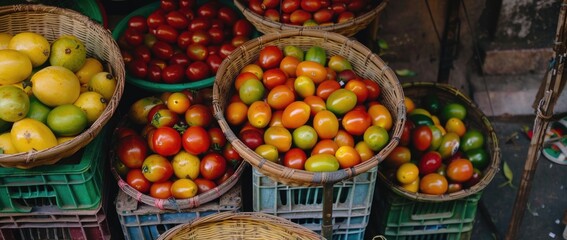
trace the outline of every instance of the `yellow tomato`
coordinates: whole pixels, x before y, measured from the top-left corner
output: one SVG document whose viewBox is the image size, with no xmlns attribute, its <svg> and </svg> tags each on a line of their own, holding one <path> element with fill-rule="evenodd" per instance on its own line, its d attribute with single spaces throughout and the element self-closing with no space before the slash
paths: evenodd
<svg viewBox="0 0 567 240">
<path fill-rule="evenodd" d="M 388 131 L 391 129 L 393 124 L 392 117 L 389 111 L 384 105 L 378 104 L 374 104 L 368 109 L 368 113 L 371 117 L 373 125 L 382 127 L 383 128 Z"/>
<path fill-rule="evenodd" d="M 445 126 L 445 130 L 448 132 L 452 132 L 456 133 L 459 137 L 461 137 L 465 134 L 466 130 L 466 127 L 462 120 L 461 120 L 457 118 L 451 118 L 446 122 Z"/>
<path fill-rule="evenodd" d="M 406 111 L 407 113 L 411 113 L 415 108 L 415 104 L 412 99 L 406 96 L 404 98 L 404 104 L 406 108 Z"/>
<path fill-rule="evenodd" d="M 401 187 L 410 192 L 414 193 L 418 192 L 419 188 L 419 184 L 420 180 L 418 176 L 413 182 L 407 184 L 403 184 Z"/>
<path fill-rule="evenodd" d="M 398 169 L 396 173 L 396 177 L 398 181 L 402 184 L 407 184 L 411 183 L 416 180 L 419 176 L 419 172 L 418 168 L 414 163 L 408 162 L 403 164 L 398 168 Z"/>
<path fill-rule="evenodd" d="M 199 176 L 200 170 L 200 158 L 183 150 L 181 150 L 173 157 L 172 161 L 172 165 L 175 176 L 180 179 L 187 178 L 194 180 Z"/>
<path fill-rule="evenodd" d="M 190 198 L 196 195 L 198 191 L 198 187 L 195 182 L 189 179 L 179 179 L 175 181 L 174 181 L 171 187 L 171 192 L 173 197 L 180 199 L 183 199 Z"/>
</svg>

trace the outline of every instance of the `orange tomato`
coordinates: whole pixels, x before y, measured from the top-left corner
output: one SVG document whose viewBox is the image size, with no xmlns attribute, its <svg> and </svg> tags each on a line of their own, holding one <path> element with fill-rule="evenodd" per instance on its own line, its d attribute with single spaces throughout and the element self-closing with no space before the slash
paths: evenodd
<svg viewBox="0 0 567 240">
<path fill-rule="evenodd" d="M 275 111 L 272 113 L 272 117 L 268 126 L 272 127 L 273 126 L 279 126 L 283 127 L 282 121 L 283 111 L 284 110 L 277 110 L 279 111 Z"/>
<path fill-rule="evenodd" d="M 193 197 L 197 194 L 198 190 L 198 185 L 197 187 L 196 183 L 189 179 L 179 179 L 175 181 L 174 181 L 172 185 L 171 186 L 171 192 L 173 197 L 180 199 L 184 199 Z"/>
<path fill-rule="evenodd" d="M 253 126 L 257 128 L 262 128 L 266 127 L 269 123 L 271 119 L 272 115 L 272 111 L 270 106 L 266 102 L 262 101 L 254 101 L 249 107 L 247 112 L 247 116 L 248 120 L 251 124 Z"/>
<path fill-rule="evenodd" d="M 336 150 L 337 151 L 339 147 L 336 142 L 330 139 L 325 139 L 318 141 L 311 151 L 311 156 L 318 154 L 326 154 L 335 155 Z"/>
<path fill-rule="evenodd" d="M 369 93 L 365 83 L 362 80 L 358 79 L 352 79 L 348 81 L 344 87 L 344 88 L 354 92 L 357 97 L 357 103 L 360 104 L 364 103 L 368 97 Z"/>
<path fill-rule="evenodd" d="M 435 195 L 439 195 L 443 194 L 447 191 L 448 187 L 448 183 L 447 179 L 443 176 L 437 173 L 430 173 L 421 178 L 419 188 L 422 193 Z"/>
<path fill-rule="evenodd" d="M 337 133 L 333 140 L 336 142 L 339 147 L 342 146 L 354 146 L 354 140 L 353 136 L 346 131 L 342 129 L 340 129 Z"/>
<path fill-rule="evenodd" d="M 174 112 L 178 114 L 183 114 L 188 109 L 191 104 L 191 102 L 189 98 L 184 94 L 180 92 L 176 92 L 171 94 L 168 98 L 166 102 L 167 106 L 167 108 Z"/>
<path fill-rule="evenodd" d="M 248 106 L 245 103 L 241 102 L 232 102 L 227 106 L 225 116 L 226 120 L 230 125 L 235 126 L 242 125 L 240 124 L 244 123 L 247 119 Z"/>
<path fill-rule="evenodd" d="M 375 154 L 374 152 L 367 143 L 363 141 L 360 141 L 356 143 L 355 148 L 356 150 L 359 154 L 361 158 L 361 162 L 367 161 L 368 160 L 374 156 Z"/>
<path fill-rule="evenodd" d="M 317 96 L 309 96 L 303 99 L 303 101 L 309 105 L 311 110 L 311 116 L 314 116 L 321 111 L 326 110 L 326 105 L 325 101 L 321 98 Z"/>
<path fill-rule="evenodd" d="M 350 146 L 340 146 L 335 153 L 335 157 L 336 157 L 339 163 L 340 168 L 349 168 L 354 166 L 360 163 L 361 162 L 361 158 L 359 154 L 355 148 Z"/>
<path fill-rule="evenodd" d="M 306 103 L 302 101 L 295 101 L 286 107 L 283 112 L 282 119 L 282 123 L 284 127 L 291 129 L 297 128 L 306 124 L 310 117 L 310 106 Z"/>
<path fill-rule="evenodd" d="M 452 132 L 456 133 L 459 137 L 461 137 L 465 134 L 466 130 L 466 127 L 462 120 L 461 120 L 457 118 L 451 118 L 449 119 L 448 119 L 445 125 L 445 130 L 448 132 Z"/>
<path fill-rule="evenodd" d="M 310 61 L 303 61 L 298 64 L 296 70 L 296 76 L 301 76 L 303 75 L 308 77 L 312 79 L 314 83 L 318 84 L 327 79 L 327 71 L 325 67 L 321 64 L 316 62 Z"/>
<path fill-rule="evenodd" d="M 322 139 L 329 139 L 334 138 L 337 134 L 339 130 L 339 123 L 337 117 L 331 112 L 327 110 L 323 110 L 316 114 L 313 120 L 313 126 L 318 135 Z"/>
<path fill-rule="evenodd" d="M 409 148 L 404 146 L 396 146 L 391 152 L 385 159 L 384 162 L 387 166 L 394 167 L 398 167 L 403 164 L 411 161 L 411 152 Z"/>
<path fill-rule="evenodd" d="M 251 79 L 260 80 L 257 76 L 257 75 L 252 72 L 241 72 L 236 78 L 234 82 L 235 88 L 237 91 L 239 90 L 241 85 L 246 81 Z"/>
<path fill-rule="evenodd" d="M 275 126 L 267 128 L 264 134 L 264 143 L 267 144 L 275 146 L 277 148 L 278 152 L 286 152 L 291 148 L 292 142 L 292 136 L 288 129 L 284 127 L 278 126 Z"/>
<path fill-rule="evenodd" d="M 283 109 L 293 102 L 295 99 L 295 95 L 293 91 L 288 87 L 285 85 L 279 85 L 270 90 L 266 99 L 267 103 L 274 109 L 278 110 Z"/>
<path fill-rule="evenodd" d="M 326 80 L 318 84 L 316 91 L 316 95 L 320 97 L 324 100 L 326 100 L 329 96 L 332 93 L 336 90 L 340 89 L 341 88 L 340 83 L 334 80 Z"/>
<path fill-rule="evenodd" d="M 372 120 L 372 124 L 376 126 L 380 126 L 388 131 L 392 128 L 393 124 L 392 117 L 389 111 L 384 105 L 378 104 L 374 104 L 368 108 L 368 113 L 370 116 Z"/>
<path fill-rule="evenodd" d="M 250 72 L 254 74 L 258 79 L 262 79 L 263 75 L 263 71 L 262 69 L 259 65 L 255 64 L 248 64 L 243 68 L 241 69 L 240 73 L 246 72 Z"/>
<path fill-rule="evenodd" d="M 172 182 L 170 181 L 167 181 L 163 182 L 157 182 L 152 184 L 150 188 L 150 196 L 155 198 L 162 199 L 167 199 L 172 196 L 171 189 Z"/>
<path fill-rule="evenodd" d="M 472 163 L 467 159 L 463 159 L 461 158 L 462 159 L 458 159 L 451 161 L 447 167 L 446 172 L 447 177 L 451 180 L 455 182 L 464 182 L 468 180 L 472 177 L 474 171 Z"/>
<path fill-rule="evenodd" d="M 282 60 L 279 67 L 283 72 L 287 74 L 288 77 L 296 77 L 296 73 L 297 65 L 301 62 L 296 58 L 291 56 L 287 56 L 282 59 Z"/>
<path fill-rule="evenodd" d="M 352 135 L 357 136 L 363 135 L 366 130 L 372 123 L 370 115 L 363 109 L 353 109 L 345 114 L 342 119 L 341 122 L 343 129 Z"/>
<path fill-rule="evenodd" d="M 407 113 L 411 113 L 415 108 L 415 104 L 412 99 L 406 96 L 404 98 L 404 104 L 406 108 L 406 111 Z"/>
</svg>

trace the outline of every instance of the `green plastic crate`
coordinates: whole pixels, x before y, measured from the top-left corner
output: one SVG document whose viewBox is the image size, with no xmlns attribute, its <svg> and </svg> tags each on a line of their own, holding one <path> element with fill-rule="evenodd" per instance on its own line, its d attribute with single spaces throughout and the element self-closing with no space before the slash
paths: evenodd
<svg viewBox="0 0 567 240">
<path fill-rule="evenodd" d="M 104 10 L 101 6 L 98 1 L 94 0 L 38 0 L 0 0 L 0 5 L 5 5 L 24 4 L 28 3 L 50 5 L 48 6 L 53 6 L 70 9 L 78 12 L 84 15 L 101 24 L 106 27 L 107 22 Z"/>
<path fill-rule="evenodd" d="M 379 233 L 387 237 L 387 239 L 422 239 L 426 240 L 433 239 L 469 239 L 461 233 L 467 232 L 471 232 L 474 224 L 478 203 L 481 197 L 482 191 L 465 198 L 451 201 L 441 202 L 420 202 L 408 199 L 398 195 L 390 190 L 384 190 L 383 198 L 378 201 L 376 211 L 379 219 L 378 224 Z"/>
<path fill-rule="evenodd" d="M 469 232 L 455 233 L 442 233 L 436 234 L 422 235 L 400 236 L 388 236 L 387 239 L 390 240 L 470 240 L 472 231 L 467 231 Z"/>
<path fill-rule="evenodd" d="M 108 125 L 87 146 L 70 157 L 61 160 L 53 165 L 42 166 L 29 169 L 7 168 L 0 168 L 0 212 L 4 213 L 25 212 L 31 212 L 38 207 L 53 206 L 66 210 L 79 210 L 94 209 L 99 207 L 102 197 L 104 173 L 108 146 L 107 141 L 109 133 Z"/>
<path fill-rule="evenodd" d="M 270 178 L 253 169 L 253 210 L 282 217 L 318 233 L 321 233 L 323 201 L 323 186 L 311 187 L 298 187 L 290 186 L 274 181 Z M 369 221 L 374 193 L 377 174 L 377 167 L 358 175 L 351 179 L 336 183 L 333 190 L 333 214 L 332 218 L 333 230 L 333 240 L 355 240 L 364 238 L 366 227 Z"/>
</svg>

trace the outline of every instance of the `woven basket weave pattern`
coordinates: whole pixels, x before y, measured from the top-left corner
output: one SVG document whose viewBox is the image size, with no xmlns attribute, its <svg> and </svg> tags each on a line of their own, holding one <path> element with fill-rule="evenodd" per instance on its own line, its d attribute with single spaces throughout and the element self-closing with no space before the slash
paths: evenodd
<svg viewBox="0 0 567 240">
<path fill-rule="evenodd" d="M 404 197 L 418 201 L 429 202 L 440 202 L 461 199 L 481 191 L 490 183 L 494 176 L 499 170 L 501 153 L 498 144 L 498 140 L 495 132 L 489 120 L 476 105 L 473 101 L 456 89 L 448 85 L 428 82 L 416 82 L 412 83 L 403 84 L 404 94 L 416 102 L 416 106 L 419 106 L 419 99 L 429 95 L 436 95 L 442 103 L 458 102 L 465 106 L 467 112 L 467 116 L 465 122 L 467 129 L 473 128 L 482 132 L 485 137 L 485 147 L 490 158 L 490 163 L 483 172 L 483 176 L 479 183 L 467 189 L 448 194 L 438 195 L 432 195 L 420 193 L 413 193 L 405 190 L 397 184 L 393 183 L 380 172 L 378 176 L 386 185 L 396 193 Z"/>
<path fill-rule="evenodd" d="M 111 36 L 110 31 L 83 15 L 71 10 L 43 5 L 12 5 L 0 7 L 0 32 L 15 34 L 20 32 L 29 31 L 42 34 L 50 43 L 62 35 L 72 35 L 84 42 L 87 50 L 87 56 L 92 56 L 107 64 L 107 71 L 111 72 L 117 81 L 117 85 L 113 95 L 102 115 L 85 131 L 71 140 L 51 148 L 40 151 L 5 155 L 0 155 L 0 166 L 7 167 L 13 167 L 28 168 L 36 166 L 53 164 L 63 158 L 70 156 L 88 144 L 100 131 L 112 116 L 118 105 L 124 90 L 124 79 L 125 73 L 124 64 L 117 44 Z"/>
<path fill-rule="evenodd" d="M 261 173 L 287 185 L 302 186 L 312 186 L 337 182 L 367 171 L 382 161 L 397 144 L 405 119 L 405 110 L 403 102 L 403 94 L 398 79 L 390 68 L 386 66 L 382 60 L 360 43 L 335 33 L 320 31 L 304 31 L 289 30 L 284 32 L 264 35 L 246 43 L 233 51 L 221 65 L 216 77 L 213 92 L 213 101 L 215 116 L 228 139 L 243 158 L 257 168 Z M 305 50 L 312 46 L 318 45 L 327 51 L 327 55 L 331 56 L 336 54 L 341 55 L 348 59 L 353 66 L 356 73 L 364 78 L 370 79 L 378 83 L 382 89 L 380 101 L 392 113 L 393 127 L 390 131 L 391 141 L 382 150 L 369 160 L 348 169 L 343 169 L 333 172 L 310 172 L 288 168 L 262 158 L 240 141 L 224 119 L 224 109 L 233 90 L 233 84 L 234 80 L 244 66 L 254 62 L 257 58 L 261 49 L 268 45 L 274 45 L 280 47 L 291 45 L 297 46 Z"/>
</svg>

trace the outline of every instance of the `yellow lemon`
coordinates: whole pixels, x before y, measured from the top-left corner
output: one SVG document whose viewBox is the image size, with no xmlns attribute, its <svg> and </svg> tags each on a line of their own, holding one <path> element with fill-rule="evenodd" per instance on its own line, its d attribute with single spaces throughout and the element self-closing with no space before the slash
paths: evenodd
<svg viewBox="0 0 567 240">
<path fill-rule="evenodd" d="M 91 78 L 96 74 L 103 71 L 103 67 L 102 63 L 98 60 L 94 58 L 87 58 L 84 64 L 76 73 L 77 76 L 82 85 L 88 83 Z"/>
<path fill-rule="evenodd" d="M 94 91 L 99 93 L 108 101 L 110 100 L 114 93 L 117 83 L 117 82 L 113 75 L 107 72 L 100 72 L 96 74 L 89 80 L 88 85 L 88 90 L 90 91 Z"/>
<path fill-rule="evenodd" d="M 89 125 L 95 122 L 102 114 L 107 106 L 107 102 L 102 95 L 96 92 L 88 91 L 80 94 L 79 98 L 75 101 L 74 105 L 79 107 L 86 113 Z"/>
<path fill-rule="evenodd" d="M 57 140 L 53 132 L 46 125 L 39 121 L 34 119 L 29 118 L 25 118 L 21 120 L 14 123 L 10 132 L 12 142 L 16 148 L 18 152 L 26 152 L 32 150 L 37 150 L 37 151 L 53 147 L 57 145 Z"/>
<path fill-rule="evenodd" d="M 41 35 L 36 33 L 30 32 L 23 32 L 15 35 L 11 38 L 7 48 L 19 51 L 27 55 L 31 61 L 34 68 L 40 66 L 46 62 L 50 55 L 50 45 L 47 39 Z"/>
<path fill-rule="evenodd" d="M 28 56 L 25 54 L 16 50 L 8 49 L 0 50 L 0 85 L 7 85 L 17 83 L 22 81 L 29 77 L 32 71 L 32 64 Z"/>
<path fill-rule="evenodd" d="M 80 95 L 80 82 L 74 73 L 64 67 L 56 66 L 50 66 L 42 69 L 33 75 L 31 79 L 32 85 L 32 92 L 40 101 L 48 106 L 53 107 L 65 104 L 73 104 Z"/>
</svg>

